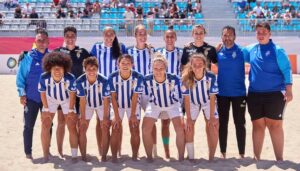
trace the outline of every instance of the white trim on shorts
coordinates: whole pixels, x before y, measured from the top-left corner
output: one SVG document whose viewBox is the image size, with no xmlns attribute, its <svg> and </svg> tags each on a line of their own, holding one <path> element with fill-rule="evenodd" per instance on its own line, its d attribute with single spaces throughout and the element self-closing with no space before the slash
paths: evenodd
<svg viewBox="0 0 300 171">
<path fill-rule="evenodd" d="M 176 117 L 182 117 L 182 109 L 180 103 L 176 103 L 168 107 L 160 107 L 153 104 L 155 103 L 149 103 L 149 104 L 146 109 L 144 118 L 145 117 L 148 117 L 156 119 L 156 120 L 159 119 L 161 114 L 165 115 L 161 117 L 167 117 L 165 116 L 166 114 L 168 119 L 172 119 Z"/>
</svg>

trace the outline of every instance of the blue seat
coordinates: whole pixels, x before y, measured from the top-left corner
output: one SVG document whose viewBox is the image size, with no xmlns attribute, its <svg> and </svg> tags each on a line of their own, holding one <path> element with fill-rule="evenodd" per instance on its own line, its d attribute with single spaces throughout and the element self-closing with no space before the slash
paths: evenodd
<svg viewBox="0 0 300 171">
<path fill-rule="evenodd" d="M 154 31 L 161 31 L 161 26 L 159 25 L 154 25 Z"/>
</svg>

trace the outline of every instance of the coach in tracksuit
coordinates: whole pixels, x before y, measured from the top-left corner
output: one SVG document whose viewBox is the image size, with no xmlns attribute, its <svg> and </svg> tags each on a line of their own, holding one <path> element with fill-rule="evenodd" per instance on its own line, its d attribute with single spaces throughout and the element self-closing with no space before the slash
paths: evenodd
<svg viewBox="0 0 300 171">
<path fill-rule="evenodd" d="M 42 60 L 45 54 L 48 53 L 48 47 L 49 41 L 47 32 L 43 30 L 38 30 L 36 34 L 35 40 L 36 48 L 32 50 L 25 54 L 19 63 L 19 68 L 17 73 L 16 82 L 18 93 L 20 98 L 20 102 L 24 107 L 24 129 L 23 133 L 24 143 L 24 148 L 27 159 L 32 159 L 32 147 L 33 131 L 35 123 L 38 113 L 42 108 L 42 104 L 39 91 L 38 90 L 38 84 L 40 76 L 43 72 L 42 67 Z"/>
<path fill-rule="evenodd" d="M 219 118 L 220 125 L 219 130 L 219 143 L 222 157 L 226 158 L 227 137 L 228 133 L 228 129 L 229 113 L 230 105 L 232 105 L 233 117 L 234 122 L 236 130 L 236 135 L 239 153 L 240 157 L 243 158 L 245 151 L 245 143 L 246 135 L 245 120 L 246 98 L 245 76 L 244 61 L 244 55 L 242 50 L 239 46 L 235 44 L 235 29 L 230 26 L 225 26 L 222 31 L 222 38 L 223 46 L 218 53 L 217 59 L 218 61 L 218 76 L 219 94 L 217 95 L 217 99 Z"/>
</svg>

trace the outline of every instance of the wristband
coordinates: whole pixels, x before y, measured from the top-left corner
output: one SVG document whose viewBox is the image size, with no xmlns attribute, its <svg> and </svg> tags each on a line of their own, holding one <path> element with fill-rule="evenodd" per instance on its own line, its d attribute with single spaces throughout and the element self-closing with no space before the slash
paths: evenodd
<svg viewBox="0 0 300 171">
<path fill-rule="evenodd" d="M 43 108 L 43 110 L 41 111 L 45 112 L 49 112 L 49 108 Z"/>
<path fill-rule="evenodd" d="M 69 109 L 68 113 L 74 112 L 74 109 Z"/>
</svg>

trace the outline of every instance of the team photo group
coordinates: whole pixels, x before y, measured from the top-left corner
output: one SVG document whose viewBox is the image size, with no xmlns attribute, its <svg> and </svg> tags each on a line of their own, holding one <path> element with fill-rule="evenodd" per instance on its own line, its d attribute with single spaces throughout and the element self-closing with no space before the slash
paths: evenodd
<svg viewBox="0 0 300 171">
<path fill-rule="evenodd" d="M 283 161 L 284 134 L 283 127 L 284 112 L 287 105 L 293 98 L 292 89 L 292 73 L 289 59 L 285 51 L 272 41 L 270 25 L 266 22 L 256 23 L 255 29 L 257 41 L 250 45 L 243 47 L 235 43 L 236 35 L 234 27 L 226 26 L 220 31 L 221 43 L 216 46 L 211 45 L 205 41 L 206 30 L 203 25 L 194 25 L 192 31 L 193 42 L 187 42 L 184 47 L 176 47 L 177 36 L 175 31 L 170 28 L 164 32 L 163 39 L 165 43 L 165 47 L 155 47 L 155 44 L 150 45 L 147 40 L 147 31 L 145 25 L 137 25 L 134 29 L 135 44 L 131 47 L 119 42 L 115 31 L 110 27 L 106 27 L 103 31 L 103 41 L 95 43 L 89 51 L 76 45 L 77 31 L 75 27 L 66 27 L 63 32 L 64 38 L 64 45 L 50 52 L 48 49 L 49 39 L 47 31 L 41 29 L 36 31 L 35 42 L 35 47 L 28 51 L 24 51 L 20 56 L 16 82 L 20 102 L 24 107 L 24 127 L 23 134 L 25 158 L 33 159 L 32 145 L 33 141 L 33 131 L 37 118 L 41 118 L 41 139 L 44 163 L 51 162 L 52 155 L 49 150 L 53 134 L 54 125 L 58 153 L 63 159 L 64 155 L 63 145 L 66 126 L 69 133 L 69 141 L 73 163 L 78 162 L 78 150 L 83 161 L 89 161 L 87 135 L 89 124 L 95 112 L 97 116 L 97 123 L 95 132 L 99 155 L 102 161 L 118 162 L 121 156 L 122 136 L 125 129 L 129 129 L 132 154 L 128 154 L 135 161 L 140 160 L 139 152 L 140 144 L 143 144 L 148 162 L 153 162 L 157 156 L 157 133 L 156 122 L 160 119 L 162 136 L 158 139 L 163 143 L 166 158 L 170 158 L 170 151 L 176 154 L 176 150 L 170 150 L 170 129 L 174 129 L 176 136 L 175 140 L 179 161 L 188 160 L 195 161 L 194 136 L 196 131 L 206 132 L 208 155 L 207 160 L 211 161 L 215 160 L 217 146 L 219 145 L 221 158 L 226 159 L 229 116 L 231 107 L 235 128 L 238 152 L 237 156 L 241 159 L 245 157 L 246 135 L 246 106 L 251 117 L 252 131 L 253 154 L 246 154 L 260 161 L 266 128 L 269 131 L 276 160 Z M 195 130 L 195 124 L 197 119 L 205 120 L 205 130 Z M 249 82 L 249 88 L 245 83 L 245 63 L 250 63 Z M 125 114 L 128 119 L 129 128 L 121 126 Z M 218 74 L 211 72 L 212 64 L 218 68 Z M 111 157 L 107 157 L 110 148 Z M 57 120 L 53 119 L 57 114 Z"/>
</svg>

